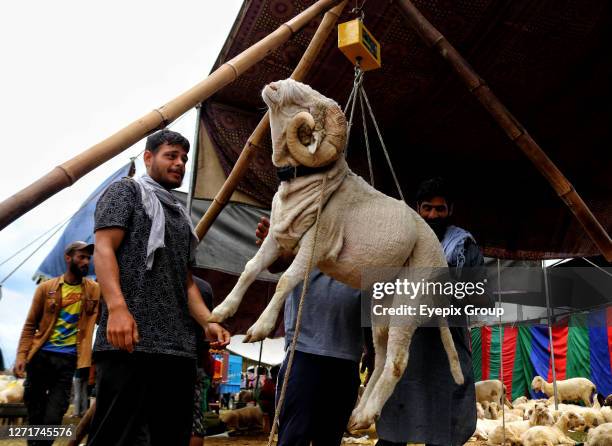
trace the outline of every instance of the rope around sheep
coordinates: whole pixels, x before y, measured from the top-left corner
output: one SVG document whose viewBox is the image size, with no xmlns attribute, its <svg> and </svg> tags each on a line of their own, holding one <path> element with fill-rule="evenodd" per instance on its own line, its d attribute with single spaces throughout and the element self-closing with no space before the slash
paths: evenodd
<svg viewBox="0 0 612 446">
<path fill-rule="evenodd" d="M 315 224 L 315 231 L 312 248 L 309 258 L 308 265 L 304 275 L 303 286 L 297 313 L 294 335 L 290 346 L 290 350 L 280 395 L 275 410 L 275 414 L 268 441 L 267 446 L 272 446 L 280 416 L 280 412 L 285 398 L 286 391 L 294 357 L 295 350 L 301 326 L 301 321 L 304 299 L 309 286 L 309 278 L 313 265 L 314 254 L 316 247 L 319 231 L 320 216 L 323 205 L 323 196 L 328 176 L 324 175 L 319 200 Z"/>
</svg>

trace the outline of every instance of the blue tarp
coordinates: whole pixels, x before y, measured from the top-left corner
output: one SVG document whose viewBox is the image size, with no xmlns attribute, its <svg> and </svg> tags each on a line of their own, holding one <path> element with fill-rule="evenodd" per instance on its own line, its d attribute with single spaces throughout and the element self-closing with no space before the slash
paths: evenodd
<svg viewBox="0 0 612 446">
<path fill-rule="evenodd" d="M 66 269 L 66 264 L 64 258 L 64 249 L 70 242 L 80 240 L 89 243 L 94 243 L 94 237 L 93 231 L 94 225 L 94 214 L 96 205 L 99 198 L 109 185 L 127 176 L 133 163 L 130 162 L 118 170 L 105 181 L 86 199 L 70 221 L 54 247 L 43 261 L 34 276 L 35 281 L 41 278 L 50 278 L 58 276 L 64 273 Z M 90 265 L 89 275 L 95 275 L 93 261 Z"/>
</svg>

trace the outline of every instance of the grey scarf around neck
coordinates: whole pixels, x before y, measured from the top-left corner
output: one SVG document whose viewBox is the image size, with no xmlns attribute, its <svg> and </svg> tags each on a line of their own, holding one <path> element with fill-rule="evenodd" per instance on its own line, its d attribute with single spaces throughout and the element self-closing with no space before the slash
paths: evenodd
<svg viewBox="0 0 612 446">
<path fill-rule="evenodd" d="M 191 232 L 190 260 L 195 259 L 195 254 L 199 241 L 194 229 L 191 219 L 183 205 L 167 190 L 146 174 L 134 180 L 139 187 L 144 208 L 147 215 L 150 219 L 152 223 L 147 248 L 146 266 L 147 270 L 151 270 L 153 266 L 155 250 L 165 247 L 165 215 L 163 209 L 162 204 L 180 211 L 188 224 Z"/>
</svg>

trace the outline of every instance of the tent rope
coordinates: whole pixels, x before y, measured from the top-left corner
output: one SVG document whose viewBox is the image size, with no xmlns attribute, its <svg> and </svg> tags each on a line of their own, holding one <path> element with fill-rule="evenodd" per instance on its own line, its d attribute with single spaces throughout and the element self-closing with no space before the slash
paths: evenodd
<svg viewBox="0 0 612 446">
<path fill-rule="evenodd" d="M 60 225 L 64 225 L 71 217 L 56 224 L 27 244 L 11 255 L 0 263 L 0 266 L 2 266 L 24 251 L 29 247 L 46 235 L 48 234 Z"/>
<path fill-rule="evenodd" d="M 309 279 L 313 264 L 315 251 L 319 234 L 319 229 L 320 217 L 323 205 L 323 201 L 324 193 L 327 181 L 327 177 L 325 174 L 323 181 L 319 198 L 314 233 L 314 237 L 307 267 L 305 271 L 302 292 L 300 298 L 296 319 L 294 334 L 290 347 L 289 355 L 279 398 L 275 410 L 274 420 L 272 424 L 267 446 L 272 446 L 279 421 L 282 408 L 284 402 L 290 374 L 294 358 L 297 341 L 301 328 L 301 321 L 305 296 L 309 287 Z"/>
<path fill-rule="evenodd" d="M 10 272 L 0 281 L 0 287 L 18 270 L 55 235 L 66 224 L 74 217 L 75 213 L 74 215 L 65 221 L 56 229 L 37 247 L 23 260 Z"/>
</svg>

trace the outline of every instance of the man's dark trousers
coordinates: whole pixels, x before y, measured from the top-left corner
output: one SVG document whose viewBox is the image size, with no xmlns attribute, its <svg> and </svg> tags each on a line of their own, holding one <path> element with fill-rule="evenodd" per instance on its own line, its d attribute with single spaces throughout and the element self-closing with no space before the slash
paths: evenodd
<svg viewBox="0 0 612 446">
<path fill-rule="evenodd" d="M 191 435 L 193 402 L 196 366 L 195 360 L 171 355 L 141 353 L 137 352 L 131 353 L 114 351 L 96 353 L 95 360 L 97 376 L 96 399 L 96 408 L 88 440 L 88 446 L 169 446 L 187 446 Z"/>
<path fill-rule="evenodd" d="M 27 377 L 24 383 L 24 400 L 28 414 L 28 424 L 33 425 L 61 425 L 63 417 L 69 405 L 70 394 L 77 361 L 76 355 L 38 350 L 26 366 Z M 33 446 L 51 445 L 54 440 L 28 440 L 28 445 Z"/>
<path fill-rule="evenodd" d="M 289 378 L 288 386 L 279 422 L 278 446 L 309 446 L 312 441 L 312 446 L 340 446 L 349 418 L 356 401 L 360 382 L 359 375 L 359 365 L 354 361 L 296 351 Z M 280 369 L 277 384 L 277 399 L 280 394 L 287 364 L 287 358 Z"/>
</svg>

